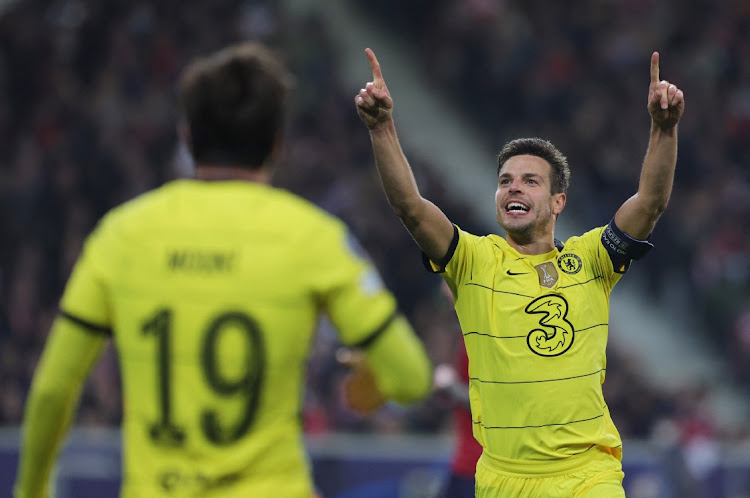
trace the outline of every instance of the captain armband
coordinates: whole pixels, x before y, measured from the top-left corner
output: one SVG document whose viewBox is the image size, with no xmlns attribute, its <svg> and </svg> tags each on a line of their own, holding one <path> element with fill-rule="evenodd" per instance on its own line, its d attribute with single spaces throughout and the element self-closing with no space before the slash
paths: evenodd
<svg viewBox="0 0 750 498">
<path fill-rule="evenodd" d="M 603 245 L 608 252 L 617 272 L 622 274 L 626 270 L 631 260 L 638 260 L 653 248 L 653 244 L 647 240 L 638 240 L 631 237 L 622 231 L 617 227 L 613 218 L 610 222 L 604 229 L 602 233 L 601 240 Z"/>
</svg>

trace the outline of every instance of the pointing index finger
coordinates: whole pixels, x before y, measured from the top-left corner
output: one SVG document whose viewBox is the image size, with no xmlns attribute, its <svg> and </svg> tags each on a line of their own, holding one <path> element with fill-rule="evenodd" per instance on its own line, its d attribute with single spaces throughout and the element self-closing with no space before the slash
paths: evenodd
<svg viewBox="0 0 750 498">
<path fill-rule="evenodd" d="M 656 85 L 659 81 L 659 53 L 654 51 L 651 57 L 650 75 L 651 83 Z"/>
<path fill-rule="evenodd" d="M 374 53 L 370 48 L 366 48 L 365 52 L 367 56 L 372 70 L 373 76 L 373 83 L 376 88 L 384 88 L 384 81 L 379 63 Z"/>
</svg>

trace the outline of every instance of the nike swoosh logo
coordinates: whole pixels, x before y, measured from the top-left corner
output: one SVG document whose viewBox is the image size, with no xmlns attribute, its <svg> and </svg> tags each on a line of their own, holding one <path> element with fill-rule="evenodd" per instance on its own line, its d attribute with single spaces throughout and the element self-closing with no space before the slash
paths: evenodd
<svg viewBox="0 0 750 498">
<path fill-rule="evenodd" d="M 527 274 L 531 272 L 519 272 L 521 273 L 512 272 L 509 270 L 507 270 L 507 274 L 513 276 Z"/>
</svg>

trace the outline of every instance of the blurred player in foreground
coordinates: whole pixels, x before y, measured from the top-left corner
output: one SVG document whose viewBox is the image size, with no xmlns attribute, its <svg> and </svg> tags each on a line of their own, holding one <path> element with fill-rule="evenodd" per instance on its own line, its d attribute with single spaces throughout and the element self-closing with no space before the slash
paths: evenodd
<svg viewBox="0 0 750 498">
<path fill-rule="evenodd" d="M 632 262 L 650 250 L 648 239 L 671 194 L 677 156 L 677 127 L 684 109 L 684 94 L 674 85 L 659 79 L 659 53 L 652 53 L 647 107 L 651 117 L 650 143 L 643 162 L 637 194 L 625 201 L 608 224 L 562 243 L 554 239 L 555 222 L 565 205 L 570 173 L 566 158 L 551 143 L 537 138 L 512 140 L 501 149 L 498 159 L 496 201 L 497 220 L 507 235 L 475 236 L 457 228 L 438 207 L 421 196 L 408 162 L 400 146 L 392 115 L 394 104 L 373 51 L 366 49 L 374 79 L 354 97 L 357 111 L 369 130 L 376 163 L 388 201 L 427 257 L 430 270 L 441 273 L 453 293 L 469 359 L 470 397 L 475 436 L 484 448 L 476 469 L 476 497 L 623 497 L 621 455 L 622 443 L 604 401 L 601 386 L 605 376 L 610 292 Z"/>
<path fill-rule="evenodd" d="M 51 468 L 73 417 L 81 387 L 107 342 L 113 339 L 122 371 L 124 396 L 122 497 L 310 497 L 314 493 L 302 438 L 300 412 L 306 361 L 320 310 L 327 312 L 344 344 L 364 349 L 376 387 L 386 396 L 407 403 L 430 394 L 431 370 L 425 351 L 362 250 L 342 222 L 296 196 L 270 186 L 272 163 L 278 153 L 291 77 L 278 58 L 261 45 L 250 43 L 233 46 L 190 64 L 181 77 L 179 93 L 189 147 L 196 162 L 195 178 L 171 182 L 109 212 L 90 236 L 63 294 L 60 310 L 35 376 L 25 411 L 21 457 L 15 492 L 18 498 L 48 497 Z"/>
</svg>

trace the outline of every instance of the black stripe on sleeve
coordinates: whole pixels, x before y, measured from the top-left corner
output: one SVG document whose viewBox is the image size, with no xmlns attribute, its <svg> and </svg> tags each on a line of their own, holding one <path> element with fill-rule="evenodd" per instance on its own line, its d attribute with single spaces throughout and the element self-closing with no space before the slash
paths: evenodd
<svg viewBox="0 0 750 498">
<path fill-rule="evenodd" d="M 63 317 L 82 328 L 89 332 L 101 335 L 112 336 L 112 328 L 95 324 L 71 314 L 63 310 L 60 310 L 59 314 Z"/>
<path fill-rule="evenodd" d="M 351 345 L 351 347 L 365 349 L 371 346 L 388 328 L 396 318 L 398 316 L 398 312 L 394 311 L 378 328 L 368 335 L 363 339 L 356 343 Z"/>
<path fill-rule="evenodd" d="M 440 261 L 433 262 L 439 267 L 438 271 L 433 269 L 429 259 L 426 254 L 422 253 L 422 262 L 428 272 L 433 273 L 443 273 L 447 265 L 455 252 L 459 238 L 459 232 L 458 228 L 454 223 L 454 233 L 453 238 L 445 255 Z"/>
</svg>

